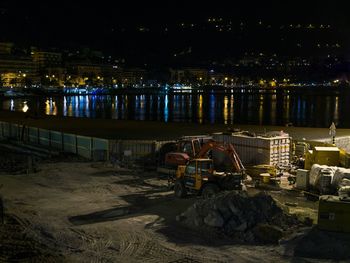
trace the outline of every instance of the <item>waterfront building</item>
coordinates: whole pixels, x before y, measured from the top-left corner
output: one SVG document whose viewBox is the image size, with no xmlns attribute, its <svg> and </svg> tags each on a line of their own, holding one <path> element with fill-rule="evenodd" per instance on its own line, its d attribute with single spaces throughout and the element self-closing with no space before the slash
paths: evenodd
<svg viewBox="0 0 350 263">
<path fill-rule="evenodd" d="M 33 61 L 38 71 L 40 71 L 45 69 L 49 67 L 60 67 L 62 64 L 62 54 L 57 52 L 37 51 L 32 51 L 31 53 Z"/>
<path fill-rule="evenodd" d="M 0 70 L 1 82 L 2 86 L 11 86 L 15 87 L 31 85 L 37 82 L 37 77 L 35 67 L 31 58 L 31 57 L 22 56 L 0 55 Z"/>
<path fill-rule="evenodd" d="M 12 50 L 14 46 L 14 44 L 9 42 L 0 42 L 0 54 L 5 55 L 10 55 L 12 52 Z"/>
<path fill-rule="evenodd" d="M 209 73 L 207 69 L 199 68 L 189 68 L 175 69 L 169 68 L 170 74 L 170 82 L 173 83 L 198 83 L 203 84 L 207 82 L 208 80 Z"/>
</svg>

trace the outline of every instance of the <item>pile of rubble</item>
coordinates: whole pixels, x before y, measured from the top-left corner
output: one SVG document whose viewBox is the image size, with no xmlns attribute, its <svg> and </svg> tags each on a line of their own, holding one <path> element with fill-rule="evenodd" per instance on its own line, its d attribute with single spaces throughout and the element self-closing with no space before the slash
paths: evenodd
<svg viewBox="0 0 350 263">
<path fill-rule="evenodd" d="M 189 227 L 207 232 L 212 231 L 230 237 L 238 242 L 257 243 L 278 243 L 279 240 L 300 223 L 295 216 L 288 215 L 278 206 L 271 196 L 261 193 L 251 197 L 244 192 L 232 191 L 234 192 L 225 192 L 220 194 L 213 198 L 199 201 L 190 207 L 176 219 Z"/>
</svg>

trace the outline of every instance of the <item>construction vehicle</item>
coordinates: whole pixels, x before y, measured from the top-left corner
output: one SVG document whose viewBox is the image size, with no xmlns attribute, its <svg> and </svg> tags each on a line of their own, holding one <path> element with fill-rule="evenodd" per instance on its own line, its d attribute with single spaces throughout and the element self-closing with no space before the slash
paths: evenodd
<svg viewBox="0 0 350 263">
<path fill-rule="evenodd" d="M 208 136 L 182 136 L 178 141 L 166 144 L 162 148 L 160 152 L 160 163 L 164 164 L 165 166 L 177 168 L 178 165 L 184 165 L 192 158 L 197 157 L 200 153 L 203 145 L 211 141 L 212 141 L 212 137 Z"/>
<path fill-rule="evenodd" d="M 240 172 L 245 170 L 245 169 L 239 157 L 232 144 L 227 144 L 221 143 L 214 141 L 210 141 L 201 146 L 200 150 L 195 157 L 198 158 L 208 158 L 213 159 L 214 165 L 216 170 L 228 172 Z"/>
<path fill-rule="evenodd" d="M 171 176 L 175 176 L 178 165 L 186 165 L 191 159 L 198 158 L 206 158 L 213 159 L 213 152 L 217 153 L 214 157 L 214 169 L 221 171 L 237 171 L 244 170 L 244 167 L 234 148 L 231 144 L 225 144 L 214 141 L 208 137 L 204 138 L 192 137 L 186 137 L 177 142 L 166 144 L 161 148 L 159 156 L 157 171 L 160 173 L 166 174 Z"/>
<path fill-rule="evenodd" d="M 168 175 L 168 180 L 169 188 L 174 188 L 175 195 L 179 197 L 183 197 L 189 192 L 195 192 L 202 194 L 206 197 L 222 190 L 241 190 L 245 176 L 245 169 L 238 155 L 232 145 L 217 142 L 207 137 L 185 137 L 176 143 L 165 145 L 161 151 L 160 157 L 161 165 L 158 166 L 158 172 Z M 214 159 L 213 152 L 216 153 Z"/>
<path fill-rule="evenodd" d="M 178 165 L 185 165 L 192 158 L 193 158 L 197 150 L 199 150 L 201 146 L 199 141 L 195 139 L 190 140 L 181 140 L 176 142 L 172 142 L 164 144 L 159 151 L 157 163 L 157 172 L 160 174 L 166 175 L 170 177 L 174 177 L 175 176 Z"/>
<path fill-rule="evenodd" d="M 181 198 L 185 197 L 189 193 L 194 193 L 198 195 L 201 195 L 205 198 L 209 198 L 213 196 L 219 192 L 225 190 L 243 190 L 246 188 L 242 183 L 242 170 L 238 171 L 234 173 L 228 172 L 216 172 L 213 167 L 213 159 L 194 158 L 186 165 L 179 165 L 176 174 L 175 178 L 169 182 L 173 185 L 175 196 Z"/>
</svg>

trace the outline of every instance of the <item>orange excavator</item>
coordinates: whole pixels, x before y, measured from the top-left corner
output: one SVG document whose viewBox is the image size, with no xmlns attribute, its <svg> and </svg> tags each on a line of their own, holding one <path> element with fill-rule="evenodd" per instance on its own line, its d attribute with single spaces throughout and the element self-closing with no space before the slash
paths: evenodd
<svg viewBox="0 0 350 263">
<path fill-rule="evenodd" d="M 226 190 L 244 190 L 245 188 L 243 181 L 245 177 L 245 169 L 239 157 L 232 144 L 227 144 L 221 143 L 211 140 L 201 145 L 201 146 L 189 161 L 184 164 L 178 164 L 175 176 L 169 178 L 169 186 L 174 186 L 174 192 L 176 197 L 183 197 L 190 193 L 201 195 L 205 198 L 209 198 L 221 191 Z M 180 160 L 173 158 L 166 158 L 166 160 Z M 169 153 L 173 157 L 177 155 L 174 153 Z"/>
<path fill-rule="evenodd" d="M 169 168 L 177 168 L 178 165 L 186 165 L 191 159 L 200 158 L 206 158 L 213 159 L 215 168 L 225 169 L 225 170 L 238 172 L 244 170 L 244 167 L 239 157 L 232 144 L 226 144 L 215 141 L 211 139 L 203 140 L 196 138 L 190 138 L 186 137 L 185 139 L 182 139 L 174 143 L 165 144 L 160 151 L 158 166 L 163 166 Z"/>
<path fill-rule="evenodd" d="M 160 155 L 160 165 L 158 165 L 158 172 L 168 175 L 169 186 L 174 186 L 177 190 L 175 194 L 180 197 L 183 195 L 178 192 L 181 187 L 181 192 L 194 191 L 201 193 L 203 188 L 206 184 L 202 183 L 199 163 L 211 163 L 211 168 L 206 173 L 206 177 L 212 179 L 216 182 L 221 182 L 216 187 L 217 190 L 222 189 L 241 189 L 242 181 L 245 177 L 245 169 L 239 157 L 232 144 L 227 144 L 216 142 L 211 139 L 203 140 L 196 138 L 188 138 L 188 137 L 170 145 L 164 145 Z M 195 162 L 197 166 L 196 173 L 186 176 L 187 167 L 192 167 Z M 197 182 L 195 185 L 190 185 L 193 180 Z M 235 187 L 228 187 L 228 182 Z M 191 178 L 191 180 L 187 181 L 185 179 Z M 225 177 L 225 181 L 221 179 Z"/>
<path fill-rule="evenodd" d="M 195 158 L 202 158 L 209 157 L 209 159 L 213 159 L 214 164 L 215 168 L 225 171 L 236 172 L 243 172 L 245 169 L 239 157 L 232 144 L 227 144 L 221 143 L 214 141 L 209 141 L 202 146 L 200 150 L 196 155 Z"/>
<path fill-rule="evenodd" d="M 174 142 L 170 142 L 163 145 L 159 151 L 158 162 L 158 166 L 161 166 L 171 168 L 177 168 L 178 165 L 183 165 L 187 163 L 191 158 L 194 158 L 201 149 L 203 144 L 207 143 L 207 142 L 212 140 L 211 137 L 206 137 L 205 139 L 202 137 L 198 138 L 197 136 L 189 136 L 185 137 L 181 137 L 178 141 Z"/>
</svg>

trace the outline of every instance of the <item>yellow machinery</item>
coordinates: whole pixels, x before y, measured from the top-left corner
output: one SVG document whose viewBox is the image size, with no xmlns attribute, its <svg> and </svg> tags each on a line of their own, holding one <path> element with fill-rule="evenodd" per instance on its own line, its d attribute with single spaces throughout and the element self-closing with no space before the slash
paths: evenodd
<svg viewBox="0 0 350 263">
<path fill-rule="evenodd" d="M 321 147 L 317 146 L 313 148 L 315 149 L 314 150 L 310 150 L 306 153 L 305 160 L 305 169 L 310 170 L 312 165 L 315 164 L 325 165 L 332 166 L 337 166 L 339 165 L 339 161 L 340 153 L 339 148 L 335 147 Z"/>
<path fill-rule="evenodd" d="M 279 183 L 280 181 L 280 176 L 282 172 L 279 168 L 273 165 L 267 165 L 261 164 L 263 165 L 259 165 L 245 166 L 246 172 L 252 179 L 255 184 L 255 186 L 257 186 L 261 183 Z M 267 174 L 268 175 L 270 176 L 268 178 Z"/>
<path fill-rule="evenodd" d="M 181 198 L 187 195 L 187 193 L 194 193 L 202 195 L 205 198 L 209 198 L 211 197 L 220 191 L 225 190 L 242 190 L 242 183 L 243 171 L 239 171 L 235 173 L 220 172 L 220 173 L 213 170 L 213 160 L 209 159 L 193 159 L 185 166 L 179 165 L 177 170 L 175 179 L 172 183 L 174 187 L 175 196 Z"/>
<path fill-rule="evenodd" d="M 318 227 L 321 229 L 330 231 L 345 232 L 350 233 L 350 198 L 342 199 L 341 197 L 337 196 L 323 195 L 325 196 L 320 196 L 319 202 L 318 221 Z"/>
</svg>

